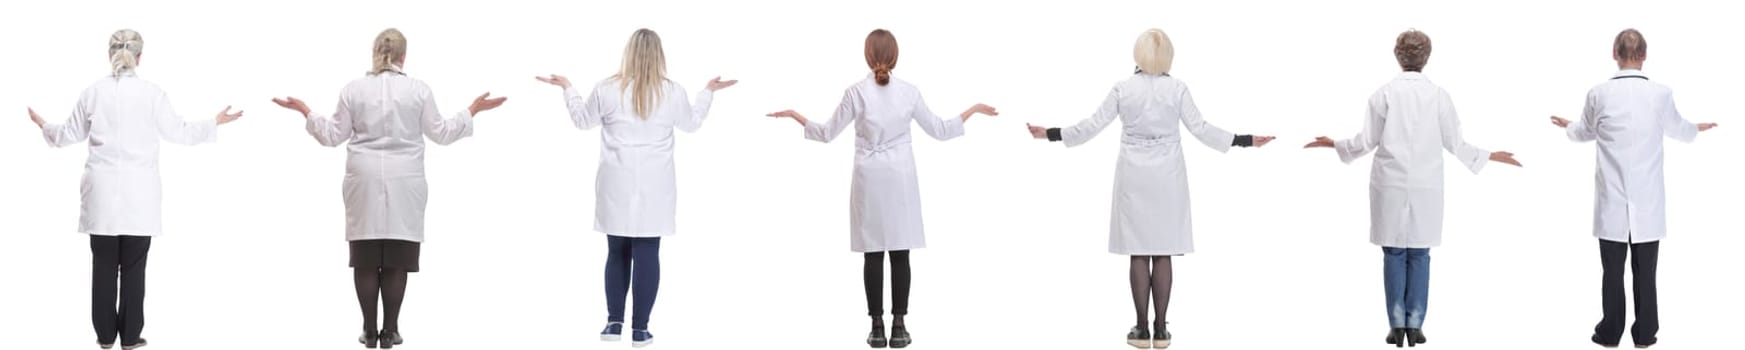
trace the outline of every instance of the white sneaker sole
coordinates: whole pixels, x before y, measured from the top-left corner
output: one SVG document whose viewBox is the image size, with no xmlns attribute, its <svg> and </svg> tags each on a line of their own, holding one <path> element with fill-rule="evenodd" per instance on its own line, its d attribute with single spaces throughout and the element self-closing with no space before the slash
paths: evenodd
<svg viewBox="0 0 1745 350">
<path fill-rule="evenodd" d="M 1151 349 L 1152 341 L 1148 340 L 1127 340 L 1127 344 L 1136 348 L 1141 349 Z"/>
<path fill-rule="evenodd" d="M 643 341 L 632 341 L 632 348 L 642 348 L 651 345 L 654 341 L 651 339 Z"/>
<path fill-rule="evenodd" d="M 622 335 L 607 334 L 603 334 L 599 337 L 602 341 L 613 342 L 619 341 L 622 339 Z"/>
<path fill-rule="evenodd" d="M 1171 340 L 1154 340 L 1152 343 L 1152 349 L 1167 349 L 1171 344 Z"/>
</svg>

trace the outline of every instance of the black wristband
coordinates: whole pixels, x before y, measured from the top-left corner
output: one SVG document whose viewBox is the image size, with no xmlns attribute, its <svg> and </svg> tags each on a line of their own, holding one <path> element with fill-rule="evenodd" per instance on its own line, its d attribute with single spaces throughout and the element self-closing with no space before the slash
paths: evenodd
<svg viewBox="0 0 1745 350">
<path fill-rule="evenodd" d="M 1232 146 L 1245 147 L 1249 147 L 1253 146 L 1253 135 L 1236 135 L 1233 141 Z"/>
<path fill-rule="evenodd" d="M 1057 142 L 1062 140 L 1061 132 L 1061 128 L 1049 128 L 1046 133 L 1048 141 Z"/>
</svg>

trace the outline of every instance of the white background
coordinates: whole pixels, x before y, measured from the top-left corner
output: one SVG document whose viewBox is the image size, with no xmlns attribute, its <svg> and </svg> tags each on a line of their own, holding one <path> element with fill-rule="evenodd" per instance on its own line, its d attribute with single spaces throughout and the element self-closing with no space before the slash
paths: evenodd
<svg viewBox="0 0 1745 350">
<path fill-rule="evenodd" d="M 1713 1 L 1165 2 L 835 1 L 383 2 L 305 0 L 286 2 L 10 1 L 1 6 L 0 63 L 0 177 L 0 338 L 8 349 L 90 349 L 88 243 L 75 230 L 84 148 L 48 149 L 24 112 L 26 105 L 60 121 L 86 85 L 107 74 L 106 38 L 115 28 L 134 28 L 147 38 L 141 76 L 165 88 L 185 118 L 206 118 L 229 104 L 248 111 L 244 119 L 221 128 L 220 143 L 196 147 L 166 146 L 162 158 L 165 234 L 152 242 L 145 336 L 162 349 L 342 349 L 356 347 L 359 318 L 346 259 L 340 191 L 344 150 L 320 147 L 305 134 L 301 118 L 268 102 L 274 96 L 296 95 L 329 112 L 341 87 L 367 70 L 371 38 L 384 27 L 399 27 L 411 41 L 407 72 L 431 84 L 449 115 L 486 90 L 511 99 L 477 119 L 475 137 L 426 153 L 431 190 L 423 269 L 413 277 L 402 320 L 407 349 L 617 348 L 594 340 L 604 318 L 601 277 L 605 239 L 590 230 L 599 133 L 576 131 L 565 117 L 559 89 L 533 81 L 536 74 L 559 73 L 587 83 L 615 72 L 627 36 L 639 26 L 656 29 L 665 42 L 671 77 L 695 91 L 717 74 L 743 82 L 718 94 L 706 128 L 679 139 L 680 234 L 664 241 L 663 283 L 652 326 L 661 348 L 858 349 L 866 330 L 859 255 L 848 252 L 846 207 L 853 145 L 848 135 L 831 145 L 803 140 L 798 126 L 761 115 L 789 107 L 825 119 L 845 87 L 865 76 L 861 41 L 872 28 L 891 28 L 903 46 L 896 75 L 918 85 L 941 116 L 982 101 L 1001 109 L 1002 117 L 971 119 L 966 136 L 947 143 L 916 140 L 930 247 L 916 252 L 911 326 L 919 348 L 1119 349 L 1132 317 L 1124 257 L 1106 253 L 1109 200 L 1119 125 L 1074 150 L 1029 139 L 1023 124 L 1066 125 L 1089 115 L 1112 84 L 1131 73 L 1131 43 L 1144 28 L 1164 28 L 1178 49 L 1173 74 L 1188 82 L 1209 121 L 1236 132 L 1281 136 L 1272 146 L 1218 154 L 1189 142 L 1198 252 L 1178 259 L 1171 322 L 1178 348 L 1381 348 L 1386 328 L 1378 248 L 1367 242 L 1367 159 L 1344 166 L 1330 150 L 1299 149 L 1315 136 L 1349 137 L 1359 129 L 1368 95 L 1399 72 L 1390 50 L 1396 33 L 1413 26 L 1430 34 L 1436 46 L 1426 73 L 1455 96 L 1469 141 L 1489 149 L 1514 151 L 1526 168 L 1491 165 L 1479 176 L 1449 167 L 1445 244 L 1435 250 L 1427 346 L 1448 349 L 1584 349 L 1600 311 L 1598 246 L 1591 234 L 1593 146 L 1567 142 L 1546 115 L 1578 116 L 1585 91 L 1616 70 L 1608 55 L 1613 34 L 1627 26 L 1642 29 L 1651 44 L 1647 75 L 1674 88 L 1685 117 L 1723 124 L 1691 144 L 1669 142 L 1666 158 L 1670 232 L 1660 261 L 1661 349 L 1713 349 L 1734 344 L 1742 310 L 1735 216 L 1740 195 L 1734 100 L 1741 96 L 1737 12 Z"/>
</svg>

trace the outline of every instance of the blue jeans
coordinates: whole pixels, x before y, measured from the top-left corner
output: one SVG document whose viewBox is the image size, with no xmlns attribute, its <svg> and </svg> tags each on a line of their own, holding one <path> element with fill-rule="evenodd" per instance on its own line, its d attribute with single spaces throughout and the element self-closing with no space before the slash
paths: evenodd
<svg viewBox="0 0 1745 350">
<path fill-rule="evenodd" d="M 623 323 L 627 294 L 634 289 L 634 315 L 631 325 L 632 330 L 647 330 L 649 317 L 656 297 L 659 285 L 659 237 L 630 237 L 608 236 L 608 246 L 609 250 L 604 275 L 608 314 L 608 322 Z"/>
<path fill-rule="evenodd" d="M 1428 300 L 1430 256 L 1428 248 L 1401 248 L 1383 247 L 1384 259 L 1384 284 L 1389 323 L 1392 328 L 1422 328 Z"/>
</svg>

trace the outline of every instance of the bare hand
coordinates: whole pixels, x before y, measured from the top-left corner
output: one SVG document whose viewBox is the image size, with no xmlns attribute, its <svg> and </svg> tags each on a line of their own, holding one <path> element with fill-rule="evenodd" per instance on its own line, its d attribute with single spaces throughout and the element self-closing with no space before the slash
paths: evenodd
<svg viewBox="0 0 1745 350">
<path fill-rule="evenodd" d="M 302 114 L 306 119 L 311 112 L 309 108 L 304 101 L 293 97 L 286 97 L 284 98 L 274 98 L 272 101 L 282 107 L 296 111 Z"/>
<path fill-rule="evenodd" d="M 28 114 L 32 122 L 34 122 L 39 128 L 45 128 L 46 122 L 32 109 L 27 107 Z"/>
<path fill-rule="evenodd" d="M 506 101 L 506 97 L 501 97 L 491 98 L 489 91 L 476 98 L 469 107 L 469 114 L 476 116 L 478 113 L 496 108 L 500 106 Z"/>
<path fill-rule="evenodd" d="M 559 75 L 553 74 L 546 77 L 536 77 L 536 79 L 542 82 L 561 87 L 567 89 L 571 87 L 570 81 L 566 77 Z"/>
<path fill-rule="evenodd" d="M 786 110 L 767 114 L 768 117 L 779 118 L 791 118 L 803 126 L 808 124 L 808 120 L 803 116 L 792 110 Z"/>
<path fill-rule="evenodd" d="M 1033 125 L 1028 123 L 1026 124 L 1030 134 L 1036 139 L 1048 139 L 1047 130 L 1049 129 L 1046 127 Z"/>
<path fill-rule="evenodd" d="M 1321 137 L 1316 137 L 1315 141 L 1312 142 L 1304 146 L 1304 148 L 1331 148 L 1335 147 L 1335 142 L 1334 140 L 1324 136 L 1319 136 Z"/>
<path fill-rule="evenodd" d="M 233 113 L 230 113 L 232 106 L 227 106 L 224 110 L 217 114 L 215 118 L 217 125 L 223 125 L 234 121 L 242 117 L 243 111 L 239 110 Z"/>
<path fill-rule="evenodd" d="M 716 91 L 730 87 L 737 84 L 738 80 L 732 80 L 722 81 L 720 77 L 716 77 L 707 84 L 706 89 L 710 91 Z"/>
<path fill-rule="evenodd" d="M 1706 131 L 1714 128 L 1719 125 L 1716 123 L 1701 123 L 1697 125 L 1699 131 Z"/>
<path fill-rule="evenodd" d="M 1555 125 L 1561 128 L 1567 128 L 1570 122 L 1569 120 L 1555 116 L 1551 116 L 1551 122 Z"/>
<path fill-rule="evenodd" d="M 966 120 L 975 114 L 979 114 L 991 116 L 998 116 L 999 113 L 993 107 L 983 104 L 978 103 L 960 114 L 960 119 Z"/>
<path fill-rule="evenodd" d="M 1252 143 L 1253 147 L 1260 147 L 1264 146 L 1277 138 L 1273 136 L 1252 136 Z"/>
<path fill-rule="evenodd" d="M 1513 154 L 1505 151 L 1497 151 L 1490 154 L 1489 159 L 1493 161 L 1513 165 L 1519 167 L 1523 165 L 1513 158 Z"/>
</svg>

